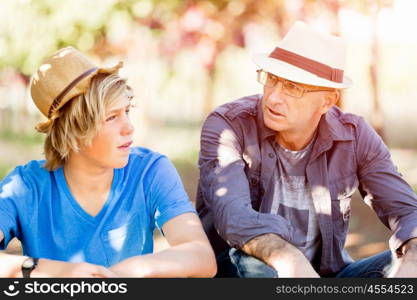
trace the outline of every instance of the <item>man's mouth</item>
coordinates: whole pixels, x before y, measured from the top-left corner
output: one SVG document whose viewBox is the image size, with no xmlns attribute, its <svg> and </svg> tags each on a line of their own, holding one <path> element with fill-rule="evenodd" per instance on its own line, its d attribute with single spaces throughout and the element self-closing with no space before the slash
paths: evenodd
<svg viewBox="0 0 417 300">
<path fill-rule="evenodd" d="M 280 113 L 273 110 L 268 107 L 266 107 L 269 113 L 275 116 L 280 117 L 285 117 L 285 115 Z"/>
</svg>

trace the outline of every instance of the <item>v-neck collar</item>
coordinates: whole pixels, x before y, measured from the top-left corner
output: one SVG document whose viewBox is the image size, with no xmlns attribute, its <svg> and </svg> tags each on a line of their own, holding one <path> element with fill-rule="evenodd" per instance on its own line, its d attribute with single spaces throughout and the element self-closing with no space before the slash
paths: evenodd
<svg viewBox="0 0 417 300">
<path fill-rule="evenodd" d="M 63 171 L 63 167 L 61 167 L 54 172 L 55 174 L 58 185 L 58 187 L 62 189 L 67 198 L 71 205 L 78 214 L 83 218 L 93 224 L 98 224 L 105 214 L 111 204 L 114 200 L 114 193 L 119 180 L 119 169 L 114 169 L 113 174 L 113 178 L 110 191 L 106 200 L 103 206 L 97 215 L 93 216 L 86 212 L 76 200 L 73 196 L 70 190 Z"/>
</svg>

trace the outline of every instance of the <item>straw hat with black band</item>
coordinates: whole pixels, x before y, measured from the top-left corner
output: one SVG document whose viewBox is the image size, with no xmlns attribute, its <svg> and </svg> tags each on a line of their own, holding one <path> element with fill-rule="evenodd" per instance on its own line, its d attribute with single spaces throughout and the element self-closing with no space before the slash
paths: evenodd
<svg viewBox="0 0 417 300">
<path fill-rule="evenodd" d="M 44 61 L 32 78 L 30 88 L 32 98 L 35 104 L 42 113 L 50 120 L 54 113 L 72 98 L 86 92 L 90 84 L 91 78 L 95 75 L 101 73 L 107 73 L 109 74 L 116 73 L 123 65 L 122 61 L 110 68 L 100 68 L 90 61 L 86 56 L 76 49 L 72 47 L 67 47 L 61 49 Z"/>
</svg>

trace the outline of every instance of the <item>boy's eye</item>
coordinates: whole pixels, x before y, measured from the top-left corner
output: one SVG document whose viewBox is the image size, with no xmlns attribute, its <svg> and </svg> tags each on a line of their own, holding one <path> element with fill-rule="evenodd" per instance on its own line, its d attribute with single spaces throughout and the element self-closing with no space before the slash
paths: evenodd
<svg viewBox="0 0 417 300">
<path fill-rule="evenodd" d="M 117 117 L 113 115 L 113 116 L 108 117 L 106 120 L 106 122 L 113 120 Z"/>
</svg>

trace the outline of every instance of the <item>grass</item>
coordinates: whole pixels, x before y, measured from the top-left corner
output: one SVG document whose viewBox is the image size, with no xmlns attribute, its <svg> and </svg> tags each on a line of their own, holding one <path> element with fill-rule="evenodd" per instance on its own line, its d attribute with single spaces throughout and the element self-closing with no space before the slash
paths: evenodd
<svg viewBox="0 0 417 300">
<path fill-rule="evenodd" d="M 0 158 L 0 181 L 18 164 L 15 159 L 16 157 L 20 157 L 18 153 L 20 153 L 23 151 L 30 153 L 34 148 L 38 147 L 43 144 L 44 139 L 44 135 L 36 132 L 30 133 L 19 133 L 8 128 L 6 129 L 2 128 L 0 131 L 0 145 L 4 145 L 8 147 L 5 148 L 10 148 L 9 152 L 10 151 L 15 151 L 15 153 L 9 153 L 12 155 L 8 156 L 7 153 Z"/>
<path fill-rule="evenodd" d="M 44 135 L 40 133 L 34 132 L 33 134 L 21 133 L 17 133 L 11 130 L 7 129 L 5 130 L 1 130 L 0 133 L 0 140 L 2 140 L 6 142 L 11 142 L 17 145 L 28 147 L 26 146 L 33 146 L 42 144 L 44 140 Z"/>
<path fill-rule="evenodd" d="M 12 170 L 13 166 L 9 165 L 0 164 L 0 181 Z"/>
<path fill-rule="evenodd" d="M 172 162 L 176 168 L 182 180 L 184 187 L 187 192 L 189 196 L 191 201 L 194 201 L 196 192 L 198 179 L 199 177 L 199 173 L 197 165 L 198 155 L 198 151 L 195 149 L 191 149 L 187 152 L 179 156 L 172 158 Z"/>
</svg>

